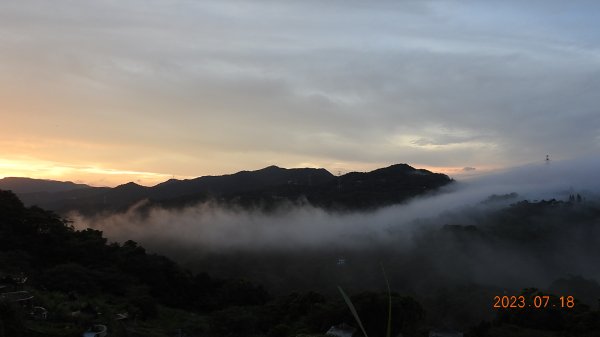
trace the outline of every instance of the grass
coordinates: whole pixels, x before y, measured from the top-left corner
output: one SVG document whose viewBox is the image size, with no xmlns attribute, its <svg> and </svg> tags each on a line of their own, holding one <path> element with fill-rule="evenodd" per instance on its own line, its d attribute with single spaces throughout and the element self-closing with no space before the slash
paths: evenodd
<svg viewBox="0 0 600 337">
<path fill-rule="evenodd" d="M 384 278 L 386 283 L 388 298 L 388 315 L 386 331 L 386 337 L 391 337 L 391 330 L 392 308 L 392 304 L 391 291 L 388 279 L 384 268 L 382 264 L 381 266 Z M 356 309 L 352 302 L 350 298 L 343 290 L 339 285 L 338 288 L 345 302 L 349 308 L 352 314 L 359 326 L 365 337 L 369 337 L 368 336 Z"/>
</svg>

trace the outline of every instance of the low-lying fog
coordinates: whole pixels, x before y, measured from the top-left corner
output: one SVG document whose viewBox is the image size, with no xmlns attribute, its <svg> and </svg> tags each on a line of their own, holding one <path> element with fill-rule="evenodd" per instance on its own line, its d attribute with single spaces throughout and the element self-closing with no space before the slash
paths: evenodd
<svg viewBox="0 0 600 337">
<path fill-rule="evenodd" d="M 382 208 L 372 212 L 333 213 L 301 203 L 290 203 L 269 214 L 256 210 L 224 208 L 212 203 L 203 203 L 180 210 L 155 208 L 142 215 L 133 208 L 125 213 L 86 218 L 76 214 L 70 216 L 77 228 L 91 227 L 103 231 L 109 239 L 116 241 L 135 240 L 151 251 L 167 255 L 196 271 L 207 271 L 212 275 L 243 277 L 262 283 L 272 291 L 288 291 L 292 289 L 333 289 L 338 283 L 354 289 L 381 289 L 383 284 L 379 264 L 384 264 L 395 289 L 416 294 L 435 288 L 478 284 L 501 290 L 529 287 L 548 288 L 555 279 L 580 275 L 591 280 L 600 280 L 600 242 L 598 202 L 600 161 L 581 159 L 561 162 L 536 163 L 454 183 L 435 195 L 415 199 L 405 204 Z M 545 199 L 568 200 L 570 194 L 580 194 L 584 201 L 569 208 L 560 207 L 530 215 L 500 209 L 524 199 L 531 201 Z M 502 195 L 515 192 L 519 195 L 492 202 L 481 203 L 493 194 Z"/>
</svg>

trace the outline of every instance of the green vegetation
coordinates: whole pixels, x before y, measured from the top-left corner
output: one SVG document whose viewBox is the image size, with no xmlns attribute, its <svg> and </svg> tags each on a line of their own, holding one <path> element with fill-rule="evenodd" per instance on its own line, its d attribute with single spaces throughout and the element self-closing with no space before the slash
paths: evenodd
<svg viewBox="0 0 600 337">
<path fill-rule="evenodd" d="M 475 284 L 462 286 L 449 282 L 445 288 L 437 288 L 422 278 L 418 279 L 427 295 L 406 296 L 394 291 L 402 287 L 389 285 L 385 293 L 368 291 L 356 287 L 342 298 L 304 289 L 271 295 L 263 287 L 245 279 L 213 277 L 204 272 L 192 273 L 164 256 L 149 253 L 133 240 L 120 244 L 107 242 L 100 231 L 89 229 L 78 231 L 57 215 L 36 207 L 25 207 L 13 193 L 0 190 L 0 285 L 6 285 L 0 293 L 17 290 L 26 291 L 35 298 L 24 305 L 5 298 L 0 299 L 0 337 L 79 336 L 93 324 L 107 325 L 111 336 L 146 336 L 155 337 L 178 336 L 263 336 L 267 337 L 320 336 L 333 325 L 352 322 L 360 315 L 362 334 L 370 336 L 427 336 L 429 330 L 439 326 L 457 327 L 470 337 L 497 336 L 600 336 L 600 311 L 577 300 L 574 309 L 500 309 L 495 312 L 491 309 L 493 294 L 500 294 L 498 289 Z M 535 203 L 522 202 L 487 215 L 476 214 L 471 217 L 488 224 L 484 227 L 468 224 L 446 226 L 421 237 L 430 243 L 427 253 L 442 260 L 454 251 L 438 242 L 452 242 L 452 247 L 468 253 L 482 242 L 492 246 L 500 242 L 529 243 L 526 249 L 538 248 L 541 243 L 552 243 L 552 238 L 563 238 L 564 218 L 576 219 L 568 228 L 591 231 L 600 209 L 593 204 L 587 206 L 551 201 Z M 597 283 L 578 277 L 558 279 L 553 285 L 562 292 L 589 294 L 597 290 Z M 472 314 L 478 310 L 490 312 L 494 315 L 474 325 Z M 403 275 L 420 270 L 395 268 L 390 280 L 401 280 Z M 48 311 L 46 319 L 32 316 L 32 306 L 44 307 Z M 529 298 L 542 293 L 529 287 L 521 293 Z M 29 278 L 24 285 L 14 280 L 20 274 Z M 343 285 L 348 278 L 334 279 L 320 275 L 331 283 L 341 280 Z M 545 220 L 552 219 L 545 227 L 535 226 L 541 219 Z M 372 274 L 363 273 L 362 281 L 368 282 Z M 363 251 L 363 259 L 373 260 L 373 256 Z M 282 271 L 271 264 L 271 274 Z M 593 253 L 597 246 L 584 246 Z M 584 243 L 594 242 L 588 234 Z M 418 263 L 431 263 L 423 257 Z"/>
<path fill-rule="evenodd" d="M 391 330 L 392 324 L 392 302 L 391 291 L 390 287 L 389 282 L 385 273 L 385 270 L 382 264 L 382 269 L 383 275 L 385 279 L 387 289 L 388 301 L 388 309 L 387 319 L 386 332 L 385 336 L 390 337 L 392 329 Z M 349 308 L 352 314 L 359 326 L 364 336 L 369 337 L 362 323 L 354 305 L 351 300 L 349 296 L 344 292 L 342 288 L 338 286 L 338 288 L 345 302 Z"/>
<path fill-rule="evenodd" d="M 78 336 L 93 324 L 107 324 L 112 336 L 174 336 L 181 330 L 185 335 L 228 336 L 294 336 L 300 334 L 317 335 L 326 331 L 331 325 L 352 320 L 340 299 L 329 299 L 316 292 L 295 293 L 273 298 L 261 287 L 241 279 L 216 279 L 205 273 L 192 274 L 164 256 L 147 253 L 143 247 L 132 241 L 121 244 L 107 242 L 100 231 L 89 229 L 78 231 L 73 229 L 68 222 L 52 213 L 36 207 L 26 208 L 12 192 L 0 191 L 0 278 L 9 283 L 13 275 L 28 275 L 28 280 L 23 289 L 34 296 L 34 303 L 23 306 L 0 300 L 0 337 L 41 336 Z M 365 309 L 381 299 L 381 295 L 372 293 L 360 293 L 352 297 L 359 307 Z M 29 313 L 32 305 L 41 306 L 48 310 L 48 320 L 34 320 Z M 117 320 L 118 314 L 126 314 L 128 319 Z"/>
</svg>

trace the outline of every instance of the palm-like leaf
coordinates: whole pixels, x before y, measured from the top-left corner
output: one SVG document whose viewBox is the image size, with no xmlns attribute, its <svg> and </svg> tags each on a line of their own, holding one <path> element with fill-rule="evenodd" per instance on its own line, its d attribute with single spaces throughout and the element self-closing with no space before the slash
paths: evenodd
<svg viewBox="0 0 600 337">
<path fill-rule="evenodd" d="M 364 337 L 368 337 L 368 336 L 365 330 L 356 310 L 353 304 L 350 299 L 339 285 L 338 288 L 340 292 L 341 292 L 342 296 L 358 324 L 363 333 Z"/>
</svg>

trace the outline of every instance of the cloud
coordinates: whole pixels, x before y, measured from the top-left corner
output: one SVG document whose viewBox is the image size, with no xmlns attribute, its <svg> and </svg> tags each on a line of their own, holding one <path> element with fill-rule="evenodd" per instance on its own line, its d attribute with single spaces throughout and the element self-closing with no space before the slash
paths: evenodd
<svg viewBox="0 0 600 337">
<path fill-rule="evenodd" d="M 333 213 L 302 203 L 290 203 L 271 213 L 240 208 L 225 208 L 214 203 L 203 203 L 180 210 L 174 209 L 153 208 L 146 212 L 139 212 L 140 204 L 124 213 L 102 215 L 90 218 L 84 218 L 77 214 L 71 214 L 79 228 L 88 226 L 103 229 L 110 238 L 130 238 L 144 242 L 148 240 L 161 240 L 181 242 L 217 251 L 223 249 L 294 249 L 305 246 L 320 246 L 342 241 L 349 246 L 360 246 L 362 241 L 371 244 L 365 237 L 385 241 L 390 230 L 400 230 L 410 234 L 416 220 L 435 217 L 446 212 L 458 210 L 475 205 L 493 194 L 507 194 L 515 192 L 522 198 L 533 200 L 555 198 L 566 199 L 572 191 L 580 191 L 593 197 L 600 189 L 600 184 L 594 178 L 600 166 L 600 160 L 582 160 L 532 164 L 493 174 L 484 175 L 450 185 L 436 195 L 416 198 L 408 203 L 384 208 L 374 212 Z"/>
<path fill-rule="evenodd" d="M 222 276 L 250 278 L 276 290 L 325 289 L 341 277 L 334 262 L 342 255 L 348 262 L 345 281 L 359 288 L 379 286 L 373 279 L 359 276 L 378 275 L 378 261 L 385 264 L 395 287 L 430 294 L 432 287 L 475 283 L 514 290 L 534 286 L 543 288 L 559 277 L 578 275 L 600 279 L 597 257 L 599 230 L 575 219 L 567 218 L 558 213 L 539 214 L 531 221 L 495 212 L 517 201 L 555 198 L 565 200 L 575 191 L 594 203 L 599 201 L 600 183 L 595 178 L 600 167 L 600 161 L 593 159 L 581 159 L 576 161 L 554 161 L 549 164 L 541 162 L 511 169 L 500 173 L 475 177 L 449 186 L 438 194 L 414 199 L 405 204 L 383 208 L 373 212 L 329 212 L 301 202 L 289 203 L 272 212 L 223 206 L 209 202 L 181 209 L 143 208 L 143 202 L 124 213 L 106 214 L 90 218 L 75 214 L 69 215 L 77 229 L 92 227 L 103 231 L 109 239 L 118 241 L 135 240 L 151 251 L 169 255 L 188 267 Z M 539 238 L 525 243 L 517 240 L 524 233 L 531 233 L 531 228 L 521 227 L 530 222 Z M 511 198 L 496 198 L 495 203 L 480 203 L 492 194 L 501 195 L 517 192 Z M 449 228 L 444 225 L 474 225 L 478 231 L 465 227 Z M 320 275 L 307 280 L 305 275 Z M 505 220 L 494 222 L 494 216 Z M 497 229 L 498 223 L 505 227 Z"/>
<path fill-rule="evenodd" d="M 388 231 L 399 229 L 410 233 L 416 220 L 435 217 L 446 212 L 458 210 L 475 205 L 493 194 L 501 195 L 515 192 L 522 198 L 532 200 L 556 198 L 566 200 L 575 190 L 595 198 L 600 190 L 600 184 L 595 177 L 600 167 L 600 160 L 583 158 L 577 160 L 534 163 L 457 182 L 441 189 L 436 195 L 416 198 L 407 203 L 383 208 L 372 212 L 331 212 L 312 206 L 301 200 L 283 205 L 277 211 L 266 213 L 260 209 L 252 210 L 233 207 L 225 207 L 213 202 L 207 202 L 181 209 L 152 208 L 148 211 L 139 212 L 144 203 L 136 205 L 125 213 L 107 214 L 86 218 L 76 213 L 71 215 L 80 229 L 88 226 L 104 230 L 110 238 L 130 238 L 143 241 L 154 239 L 180 241 L 203 247 L 210 250 L 231 249 L 279 248 L 284 249 L 306 246 L 320 246 L 342 240 L 349 246 L 361 245 L 365 236 L 385 241 Z"/>
<path fill-rule="evenodd" d="M 22 137 L 32 144 L 60 138 L 75 142 L 128 144 L 121 149 L 102 156 L 100 166 L 123 170 L 165 172 L 181 175 L 217 174 L 237 168 L 262 167 L 273 158 L 282 158 L 278 165 L 291 166 L 297 162 L 351 161 L 366 164 L 404 162 L 433 166 L 482 165 L 506 166 L 530 161 L 544 152 L 558 159 L 597 152 L 600 118 L 596 111 L 596 94 L 600 88 L 596 47 L 599 39 L 594 34 L 596 4 L 533 3 L 469 4 L 458 2 L 380 2 L 369 4 L 253 1 L 249 2 L 183 1 L 76 2 L 62 1 L 3 2 L 0 6 L 0 75 L 0 97 L 5 103 L 0 115 L 6 122 L 1 132 L 7 140 Z M 65 149 L 71 158 L 85 157 L 87 152 L 76 147 L 54 148 L 33 155 L 65 162 Z M 409 134 L 413 142 L 395 143 L 388 140 Z M 129 159 L 125 168 L 121 156 Z"/>
</svg>

